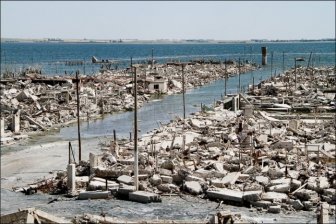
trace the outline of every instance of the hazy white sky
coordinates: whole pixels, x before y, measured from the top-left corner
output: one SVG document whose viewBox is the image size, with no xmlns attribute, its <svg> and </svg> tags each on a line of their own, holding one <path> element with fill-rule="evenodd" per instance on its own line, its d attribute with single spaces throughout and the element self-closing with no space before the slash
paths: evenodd
<svg viewBox="0 0 336 224">
<path fill-rule="evenodd" d="M 104 1 L 100 2 L 92 1 L 77 1 L 71 2 L 63 1 L 59 2 L 49 1 L 44 2 L 40 1 L 32 2 L 22 1 L 18 2 L 8 1 L 1 1 L 1 37 L 14 38 L 73 38 L 80 39 L 84 38 L 91 39 L 140 39 L 144 40 L 159 39 L 207 39 L 230 40 L 267 39 L 306 39 L 335 38 L 335 1 L 299 1 L 295 2 L 289 1 L 273 1 L 267 2 L 259 1 L 187 1 L 183 2 L 175 1 L 149 1 L 145 2 L 139 1 Z"/>
</svg>

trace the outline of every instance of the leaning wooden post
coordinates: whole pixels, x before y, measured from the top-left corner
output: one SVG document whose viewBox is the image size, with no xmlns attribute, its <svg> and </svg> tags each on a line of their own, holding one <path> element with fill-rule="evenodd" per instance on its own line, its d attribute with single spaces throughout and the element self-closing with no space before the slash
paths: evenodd
<svg viewBox="0 0 336 224">
<path fill-rule="evenodd" d="M 117 131 L 113 130 L 114 142 L 116 142 L 116 132 Z"/>
</svg>

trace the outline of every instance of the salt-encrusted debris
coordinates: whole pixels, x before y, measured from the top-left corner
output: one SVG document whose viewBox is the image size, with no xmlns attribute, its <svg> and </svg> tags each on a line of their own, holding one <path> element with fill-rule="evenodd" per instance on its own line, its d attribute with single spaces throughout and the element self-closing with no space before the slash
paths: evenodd
<svg viewBox="0 0 336 224">
<path fill-rule="evenodd" d="M 266 112 L 256 106 L 256 102 L 252 100 L 253 107 L 248 106 L 247 117 L 244 105 L 251 98 L 247 96 L 243 98 L 238 96 L 237 111 L 225 110 L 230 98 L 231 104 L 234 103 L 236 96 L 228 96 L 222 101 L 218 101 L 214 107 L 196 113 L 185 119 L 177 118 L 155 130 L 146 134 L 138 141 L 139 157 L 139 192 L 135 191 L 133 170 L 134 162 L 134 143 L 120 140 L 107 142 L 101 155 L 90 154 L 90 169 L 89 186 L 97 177 L 105 179 L 107 184 L 119 183 L 115 188 L 105 187 L 113 195 L 136 201 L 147 201 L 152 197 L 170 193 L 180 194 L 184 193 L 223 202 L 257 207 L 271 213 L 289 212 L 297 210 L 314 210 L 322 203 L 336 205 L 335 194 L 336 181 L 335 176 L 335 120 L 327 117 L 334 116 L 333 112 L 326 111 L 323 115 L 308 114 L 300 116 L 287 108 L 285 112 Z M 325 75 L 329 77 L 331 73 L 335 74 L 335 69 L 312 69 L 312 71 L 326 71 Z M 84 190 L 88 192 L 96 188 L 76 187 L 76 191 Z M 329 81 L 318 75 L 320 86 L 324 86 L 324 81 Z M 311 90 L 311 86 L 305 84 L 302 91 Z M 306 80 L 302 74 L 300 82 Z M 118 144 L 118 151 L 114 149 Z M 334 81 L 330 86 L 335 86 Z M 257 92 L 265 90 L 253 90 Z"/>
<path fill-rule="evenodd" d="M 121 70 L 110 70 L 90 76 L 84 75 L 79 75 L 79 82 L 73 77 L 68 76 L 56 77 L 41 76 L 40 71 L 30 70 L 18 77 L 2 79 L 0 84 L 1 94 L 1 144 L 8 144 L 15 143 L 16 140 L 21 139 L 28 138 L 28 135 L 18 135 L 21 133 L 28 133 L 49 130 L 59 126 L 63 126 L 68 124 L 77 120 L 77 106 L 76 85 L 79 84 L 79 117 L 83 120 L 89 120 L 99 118 L 104 114 L 133 110 L 134 106 L 133 79 L 129 69 L 123 69 Z M 138 99 L 137 104 L 139 108 L 153 96 L 159 94 L 173 94 L 182 92 L 182 81 L 181 66 L 178 64 L 171 64 L 157 64 L 153 67 L 143 64 L 137 65 L 138 87 Z M 224 77 L 224 66 L 220 64 L 194 63 L 185 64 L 184 71 L 184 78 L 186 89 L 193 88 L 204 85 Z M 238 65 L 234 63 L 226 65 L 228 75 L 236 75 L 238 71 Z M 242 64 L 240 67 L 241 73 L 256 69 L 255 65 L 247 64 Z"/>
</svg>

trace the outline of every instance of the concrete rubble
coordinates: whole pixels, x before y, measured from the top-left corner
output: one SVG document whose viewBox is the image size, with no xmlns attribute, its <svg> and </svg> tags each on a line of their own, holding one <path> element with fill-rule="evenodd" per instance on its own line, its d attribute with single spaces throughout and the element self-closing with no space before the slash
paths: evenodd
<svg viewBox="0 0 336 224">
<path fill-rule="evenodd" d="M 1 145 L 13 144 L 18 140 L 28 138 L 30 134 L 40 131 L 51 130 L 54 128 L 61 127 L 77 120 L 77 103 L 76 88 L 77 82 L 76 78 L 68 76 L 61 76 L 50 77 L 41 75 L 40 71 L 30 70 L 17 77 L 6 77 L 2 79 L 0 83 L 1 99 Z M 79 75 L 79 88 L 80 108 L 79 117 L 83 120 L 87 120 L 99 118 L 106 114 L 133 110 L 134 106 L 133 87 L 133 76 L 128 68 L 120 70 L 107 70 L 91 76 L 85 75 Z M 181 65 L 178 63 L 166 63 L 153 66 L 145 64 L 136 64 L 138 80 L 138 106 L 140 107 L 146 102 L 159 95 L 166 94 L 182 93 L 182 82 Z M 207 62 L 189 62 L 184 66 L 185 88 L 189 89 L 204 85 L 224 77 L 224 65 Z M 231 76 L 236 75 L 238 71 L 238 66 L 236 62 L 226 64 L 227 73 Z M 240 67 L 241 73 L 257 69 L 253 64 L 242 64 Z"/>
<path fill-rule="evenodd" d="M 167 124 L 144 135 L 138 140 L 139 158 L 139 191 L 135 191 L 133 175 L 134 141 L 117 140 L 118 152 L 111 150 L 114 141 L 107 143 L 101 155 L 90 155 L 90 160 L 86 165 L 90 171 L 90 176 L 76 172 L 76 192 L 89 191 L 88 187 L 82 187 L 77 181 L 77 176 L 88 176 L 88 186 L 98 178 L 106 179 L 106 189 L 113 195 L 120 193 L 129 196 L 134 200 L 148 202 L 148 198 L 168 194 L 189 194 L 223 203 L 254 207 L 261 211 L 272 213 L 286 213 L 302 210 L 315 210 L 323 203 L 323 216 L 327 207 L 330 214 L 335 213 L 336 200 L 335 195 L 336 182 L 335 171 L 336 145 L 335 134 L 336 122 L 334 118 L 335 114 L 332 104 L 335 100 L 335 94 L 329 99 L 322 87 L 335 88 L 335 68 L 310 68 L 305 70 L 301 68 L 297 72 L 300 85 L 286 97 L 283 84 L 286 74 L 262 82 L 261 86 L 251 87 L 249 95 L 238 94 L 238 103 L 236 111 L 232 109 L 236 96 L 227 96 L 221 101 L 217 101 L 215 106 L 196 113 L 184 120 L 178 117 Z M 259 104 L 256 95 L 269 96 L 271 92 L 274 99 L 271 104 L 276 104 L 285 98 L 286 111 L 272 112 L 263 111 L 264 102 Z M 297 113 L 297 99 L 308 101 L 310 106 L 317 102 L 325 109 L 323 114 L 308 112 L 302 115 Z M 231 111 L 227 109 L 228 98 L 231 102 Z M 304 72 L 312 76 L 303 76 Z M 68 178 L 65 173 L 63 181 Z M 312 94 L 309 98 L 306 93 Z"/>
</svg>

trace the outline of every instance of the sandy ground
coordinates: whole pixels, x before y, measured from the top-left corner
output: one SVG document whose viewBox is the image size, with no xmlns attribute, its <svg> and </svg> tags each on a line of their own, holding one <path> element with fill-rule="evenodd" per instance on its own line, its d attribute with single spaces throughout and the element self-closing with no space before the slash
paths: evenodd
<svg viewBox="0 0 336 224">
<path fill-rule="evenodd" d="M 6 150 L 1 156 L 1 214 L 6 214 L 14 212 L 21 208 L 34 207 L 61 217 L 65 217 L 69 220 L 76 215 L 80 215 L 84 213 L 89 213 L 98 215 L 102 212 L 107 212 L 108 215 L 118 217 L 122 219 L 137 219 L 141 217 L 148 220 L 160 218 L 161 219 L 175 219 L 182 220 L 186 219 L 203 220 L 210 214 L 222 210 L 229 210 L 241 213 L 244 218 L 250 221 L 260 223 L 264 222 L 271 223 L 315 223 L 316 219 L 314 211 L 308 212 L 293 212 L 285 214 L 270 214 L 260 213 L 253 209 L 224 205 L 217 208 L 218 203 L 200 199 L 196 197 L 184 196 L 189 199 L 187 201 L 177 197 L 164 197 L 162 203 L 141 204 L 139 208 L 139 203 L 116 200 L 89 200 L 81 201 L 70 199 L 68 200 L 58 196 L 39 193 L 27 196 L 20 192 L 16 193 L 12 191 L 12 187 L 22 187 L 42 179 L 54 176 L 58 170 L 65 170 L 68 162 L 68 147 L 69 141 L 58 140 L 50 136 L 40 136 L 25 144 L 22 144 Z M 82 139 L 82 160 L 88 160 L 90 152 L 95 153 L 101 152 L 99 142 L 109 140 L 101 138 Z M 78 141 L 71 141 L 75 153 L 76 161 L 78 158 Z M 50 204 L 49 202 L 56 199 L 61 200 Z"/>
<path fill-rule="evenodd" d="M 44 143 L 39 143 L 44 140 L 42 136 L 39 142 L 25 146 L 21 146 L 22 150 L 12 150 L 1 155 L 1 188 L 12 189 L 12 187 L 23 186 L 36 182 L 35 181 L 54 176 L 58 170 L 65 170 L 68 162 L 68 149 L 69 141 L 60 141 Z M 82 160 L 88 160 L 90 152 L 96 153 L 100 151 L 98 138 L 94 138 L 90 139 L 82 139 Z M 78 141 L 70 141 L 75 152 L 75 158 L 78 159 Z"/>
</svg>

